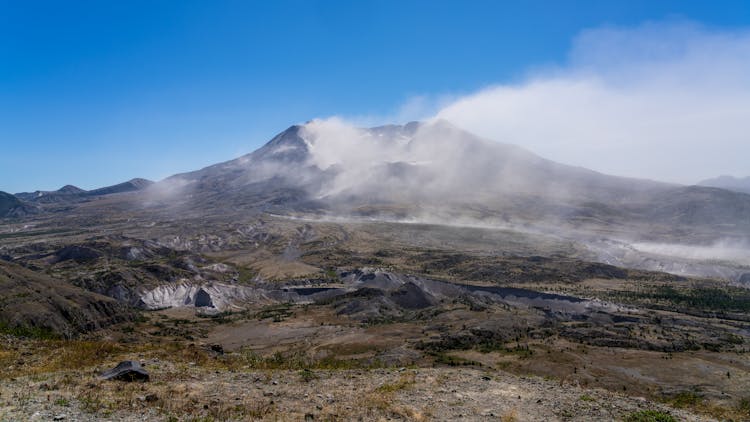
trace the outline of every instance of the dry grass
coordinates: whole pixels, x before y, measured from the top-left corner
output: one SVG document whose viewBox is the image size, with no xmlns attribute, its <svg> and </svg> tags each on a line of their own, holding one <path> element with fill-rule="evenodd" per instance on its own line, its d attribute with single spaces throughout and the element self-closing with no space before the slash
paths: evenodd
<svg viewBox="0 0 750 422">
<path fill-rule="evenodd" d="M 519 421 L 518 415 L 516 409 L 511 409 L 500 416 L 500 421 L 503 422 L 515 422 Z"/>
</svg>

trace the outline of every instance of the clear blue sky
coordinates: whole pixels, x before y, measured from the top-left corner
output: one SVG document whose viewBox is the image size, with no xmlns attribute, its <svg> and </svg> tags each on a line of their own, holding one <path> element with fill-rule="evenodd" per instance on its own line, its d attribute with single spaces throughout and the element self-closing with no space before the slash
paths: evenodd
<svg viewBox="0 0 750 422">
<path fill-rule="evenodd" d="M 0 191 L 54 190 L 68 183 L 89 189 L 138 177 L 159 179 L 174 173 L 191 170 L 248 153 L 291 124 L 329 115 L 387 115 L 413 95 L 464 94 L 490 84 L 517 79 L 531 68 L 564 61 L 572 38 L 583 29 L 609 24 L 628 25 L 674 17 L 690 19 L 714 27 L 740 27 L 750 25 L 750 7 L 747 1 L 628 0 L 616 1 L 312 1 L 66 1 L 0 0 Z"/>
</svg>

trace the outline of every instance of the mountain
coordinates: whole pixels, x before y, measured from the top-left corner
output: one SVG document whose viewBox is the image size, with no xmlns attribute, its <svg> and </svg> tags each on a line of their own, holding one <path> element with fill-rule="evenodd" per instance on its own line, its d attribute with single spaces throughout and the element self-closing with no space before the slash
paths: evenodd
<svg viewBox="0 0 750 422">
<path fill-rule="evenodd" d="M 77 198 L 85 193 L 86 191 L 75 186 L 71 185 L 66 185 L 55 191 L 41 191 L 17 193 L 14 195 L 18 198 L 28 202 L 43 203 L 53 203 Z"/>
<path fill-rule="evenodd" d="M 35 208 L 18 199 L 15 195 L 0 191 L 0 218 L 13 217 L 22 217 L 36 212 Z"/>
<path fill-rule="evenodd" d="M 698 183 L 699 186 L 703 186 L 719 188 L 744 193 L 750 194 L 750 176 L 743 178 L 736 178 L 732 176 L 725 175 L 714 178 L 705 180 Z"/>
<path fill-rule="evenodd" d="M 435 221 L 473 220 L 492 224 L 500 221 L 558 227 L 562 224 L 574 229 L 598 227 L 616 228 L 625 234 L 653 236 L 687 233 L 696 239 L 724 235 L 750 237 L 750 195 L 702 187 L 689 187 L 647 180 L 611 176 L 586 169 L 553 162 L 515 145 L 483 139 L 441 120 L 361 129 L 324 121 L 314 121 L 288 128 L 256 151 L 241 157 L 193 172 L 175 175 L 153 186 L 173 194 L 168 203 L 180 203 L 183 208 L 215 212 L 242 209 L 279 213 L 311 212 L 348 217 L 428 219 Z"/>
<path fill-rule="evenodd" d="M 86 191 L 82 189 L 72 185 L 66 185 L 64 186 L 55 192 L 62 194 L 81 194 L 86 192 Z"/>
<path fill-rule="evenodd" d="M 55 191 L 41 191 L 17 193 L 16 197 L 25 201 L 39 203 L 55 203 L 86 200 L 84 199 L 95 197 L 119 193 L 131 192 L 145 189 L 154 182 L 140 178 L 135 178 L 126 182 L 89 191 L 84 190 L 72 185 L 66 185 Z"/>
<path fill-rule="evenodd" d="M 81 192 L 85 196 L 100 196 L 118 193 L 122 193 L 136 191 L 144 189 L 153 184 L 155 182 L 141 178 L 135 178 L 125 182 L 111 186 L 100 188 L 89 191 Z"/>
</svg>

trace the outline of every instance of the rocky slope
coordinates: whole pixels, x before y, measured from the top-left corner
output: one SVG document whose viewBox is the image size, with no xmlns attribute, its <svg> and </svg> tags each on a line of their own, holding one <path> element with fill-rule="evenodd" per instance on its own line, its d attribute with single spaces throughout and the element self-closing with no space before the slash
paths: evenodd
<svg viewBox="0 0 750 422">
<path fill-rule="evenodd" d="M 3 294 L 0 298 L 0 327 L 11 332 L 28 333 L 35 335 L 60 335 L 64 337 L 73 337 L 79 334 L 109 326 L 114 323 L 135 319 L 135 313 L 128 307 L 110 298 L 75 287 L 64 281 L 55 279 L 0 260 L 0 290 Z"/>
</svg>

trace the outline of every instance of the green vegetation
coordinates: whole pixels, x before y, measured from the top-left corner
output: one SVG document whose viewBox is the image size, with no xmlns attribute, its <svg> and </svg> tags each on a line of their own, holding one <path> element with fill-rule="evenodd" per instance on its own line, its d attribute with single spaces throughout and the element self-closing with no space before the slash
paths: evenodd
<svg viewBox="0 0 750 422">
<path fill-rule="evenodd" d="M 241 284 L 249 284 L 254 278 L 257 274 L 253 271 L 245 267 L 241 266 L 237 266 L 238 276 L 238 282 Z"/>
<path fill-rule="evenodd" d="M 720 288 L 716 287 L 693 287 L 678 288 L 671 286 L 657 286 L 652 288 L 636 291 L 622 291 L 614 292 L 612 296 L 631 301 L 642 302 L 646 301 L 658 304 L 669 304 L 688 309 L 721 312 L 750 312 L 750 290 L 736 287 L 728 286 Z"/>
<path fill-rule="evenodd" d="M 669 414 L 661 411 L 651 410 L 644 410 L 636 412 L 630 414 L 625 418 L 625 422 L 677 422 L 676 418 Z"/>
<path fill-rule="evenodd" d="M 253 369 L 288 370 L 311 371 L 312 369 L 325 370 L 332 370 L 373 368 L 379 365 L 367 364 L 356 360 L 342 359 L 338 359 L 331 357 L 327 357 L 320 359 L 314 359 L 301 352 L 283 353 L 277 352 L 270 356 L 262 356 L 251 350 L 242 350 L 237 356 L 233 357 L 231 362 L 225 362 L 229 366 L 233 366 L 237 364 L 246 366 Z"/>
<path fill-rule="evenodd" d="M 0 334 L 4 334 L 23 338 L 47 340 L 55 340 L 61 337 L 50 329 L 38 327 L 18 326 L 12 326 L 0 320 Z"/>
<path fill-rule="evenodd" d="M 701 404 L 703 401 L 702 397 L 694 391 L 683 391 L 668 399 L 667 401 L 675 407 L 678 408 L 694 407 Z"/>
<path fill-rule="evenodd" d="M 70 406 L 70 403 L 68 399 L 64 398 L 59 398 L 55 400 L 54 403 L 57 406 L 66 407 Z"/>
<path fill-rule="evenodd" d="M 737 406 L 737 410 L 741 413 L 749 417 L 750 417 L 750 397 L 745 397 L 740 400 Z"/>
<path fill-rule="evenodd" d="M 313 371 L 308 368 L 306 368 L 298 372 L 300 376 L 300 377 L 303 382 L 309 382 L 315 379 L 320 378 Z"/>
<path fill-rule="evenodd" d="M 484 366 L 479 362 L 478 362 L 451 355 L 441 352 L 431 352 L 427 354 L 435 358 L 434 363 L 437 364 L 452 366 Z"/>
<path fill-rule="evenodd" d="M 292 303 L 285 303 L 278 305 L 273 305 L 265 307 L 260 311 L 255 314 L 255 318 L 259 320 L 267 319 L 268 318 L 272 318 L 274 322 L 280 322 L 289 317 L 293 315 L 292 307 Z"/>
</svg>

